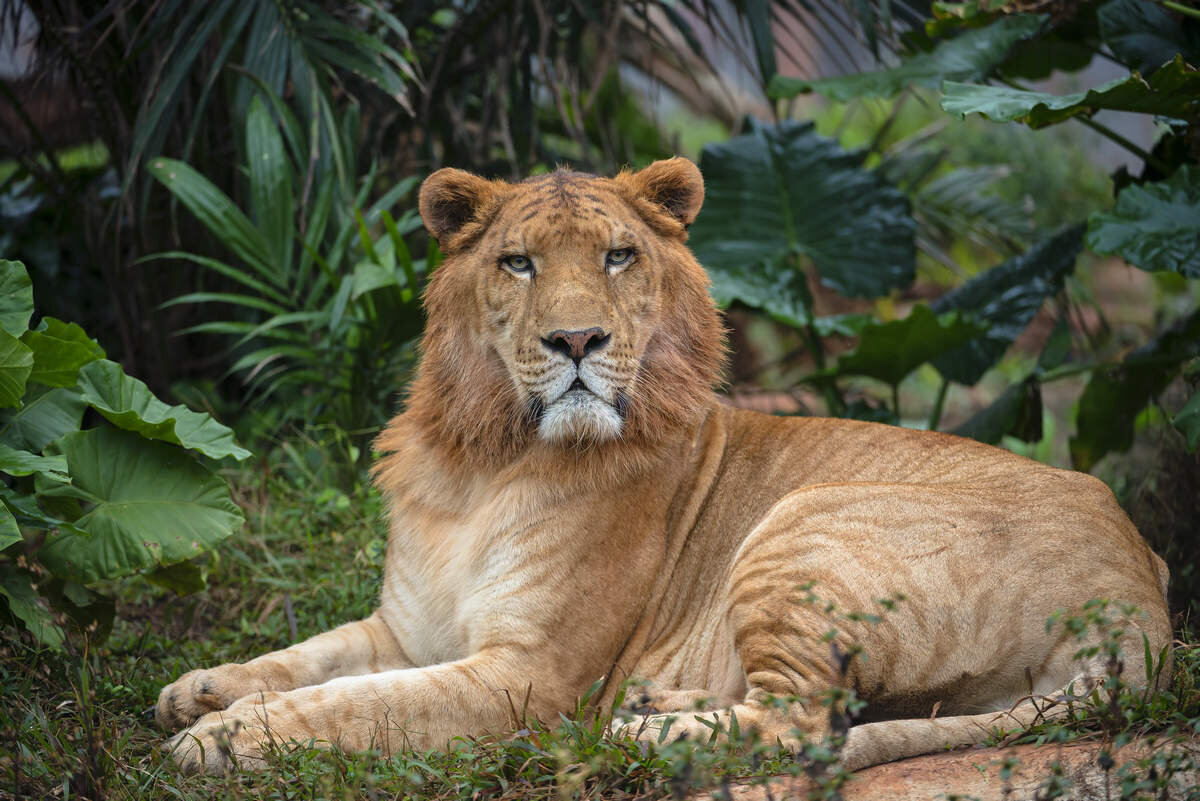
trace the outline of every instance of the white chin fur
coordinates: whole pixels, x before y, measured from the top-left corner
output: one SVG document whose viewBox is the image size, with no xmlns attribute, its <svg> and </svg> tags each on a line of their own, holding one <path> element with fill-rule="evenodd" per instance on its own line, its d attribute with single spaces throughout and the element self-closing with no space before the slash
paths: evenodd
<svg viewBox="0 0 1200 801">
<path fill-rule="evenodd" d="M 554 442 L 597 441 L 618 437 L 622 427 L 621 417 L 613 407 L 590 392 L 579 390 L 573 390 L 567 392 L 544 410 L 539 426 L 539 434 L 543 439 Z"/>
</svg>

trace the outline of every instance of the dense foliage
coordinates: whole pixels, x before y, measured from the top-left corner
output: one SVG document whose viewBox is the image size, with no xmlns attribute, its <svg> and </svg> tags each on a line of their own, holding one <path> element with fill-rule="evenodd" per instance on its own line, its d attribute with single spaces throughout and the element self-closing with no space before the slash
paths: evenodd
<svg viewBox="0 0 1200 801">
<path fill-rule="evenodd" d="M 282 646 L 370 611 L 381 565 L 380 500 L 366 484 L 371 439 L 400 403 L 423 323 L 419 295 L 440 257 L 414 210 L 421 177 L 446 164 L 512 180 L 564 164 L 604 173 L 681 152 L 700 161 L 708 197 L 690 239 L 727 314 L 734 351 L 727 388 L 733 400 L 781 413 L 827 414 L 950 431 L 1103 477 L 1172 570 L 1171 600 L 1182 626 L 1169 693 L 1130 693 L 1114 664 L 1115 704 L 1083 697 L 1065 725 L 1034 729 L 1030 741 L 1198 731 L 1200 664 L 1190 630 L 1200 602 L 1200 232 L 1200 12 L 1190 0 L 905 3 L 891 0 L 612 2 L 533 0 L 455 3 L 294 0 L 0 3 L 0 20 L 17 36 L 33 19 L 36 57 L 29 75 L 0 82 L 0 259 L 0 286 L 0 609 L 6 640 L 0 651 L 0 775 L 11 774 L 17 795 L 303 797 L 338 794 L 407 797 L 662 797 L 767 772 L 816 778 L 824 797 L 837 797 L 836 744 L 815 744 L 798 760 L 758 746 L 704 751 L 681 745 L 645 753 L 608 737 L 586 708 L 556 731 L 529 720 L 513 740 L 472 742 L 453 755 L 372 756 L 279 751 L 263 776 L 204 780 L 183 790 L 152 747 L 160 736 L 138 718 L 169 674 Z M 1152 796 L 1180 765 L 1148 762 L 1120 777 L 1122 797 Z M 1153 121 L 1153 143 L 1135 142 L 1110 126 L 1110 110 Z M 1105 176 L 1087 142 L 1120 146 L 1129 165 Z M 1109 626 L 1102 604 L 1065 627 Z M 70 124 L 38 110 L 53 95 Z M 233 433 L 264 456 L 246 463 Z"/>
<path fill-rule="evenodd" d="M 66 614 L 87 631 L 107 631 L 113 614 L 112 600 L 92 590 L 98 583 L 145 572 L 152 581 L 183 593 L 202 589 L 205 582 L 191 559 L 240 529 L 244 515 L 230 498 L 228 484 L 188 451 L 211 460 L 248 458 L 251 454 L 235 443 L 231 431 L 205 414 L 161 402 L 142 382 L 126 375 L 119 364 L 106 359 L 104 350 L 77 325 L 45 316 L 33 330 L 27 327 L 34 310 L 30 279 L 21 263 L 0 260 L 0 469 L 11 479 L 0 490 L 0 592 L 10 612 L 42 643 L 61 648 L 65 633 L 49 609 Z M 89 408 L 110 424 L 83 427 L 84 414 Z"/>
</svg>

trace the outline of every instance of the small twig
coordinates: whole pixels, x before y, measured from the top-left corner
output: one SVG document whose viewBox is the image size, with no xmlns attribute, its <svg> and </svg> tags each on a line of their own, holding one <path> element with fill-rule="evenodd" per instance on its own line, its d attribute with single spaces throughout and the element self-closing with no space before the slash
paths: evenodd
<svg viewBox="0 0 1200 801">
<path fill-rule="evenodd" d="M 288 622 L 290 637 L 293 642 L 297 641 L 298 635 L 295 613 L 290 594 L 285 593 L 283 598 L 284 602 L 285 612 Z"/>
<path fill-rule="evenodd" d="M 943 411 L 944 403 L 950 383 L 948 379 L 943 378 L 937 394 L 933 408 L 930 415 L 928 426 L 928 430 L 933 431 L 937 431 Z"/>
</svg>

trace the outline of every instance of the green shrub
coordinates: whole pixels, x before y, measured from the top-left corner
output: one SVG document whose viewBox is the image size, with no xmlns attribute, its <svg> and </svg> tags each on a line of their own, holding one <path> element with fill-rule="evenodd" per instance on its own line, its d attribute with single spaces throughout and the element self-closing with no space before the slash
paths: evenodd
<svg viewBox="0 0 1200 801">
<path fill-rule="evenodd" d="M 239 285 L 239 292 L 194 292 L 175 298 L 170 304 L 222 303 L 235 310 L 228 319 L 200 324 L 187 331 L 233 336 L 231 372 L 240 374 L 257 400 L 271 400 L 277 423 L 326 424 L 352 437 L 359 468 L 369 463 L 369 451 L 364 445 L 394 411 L 395 396 L 415 358 L 415 342 L 424 325 L 419 299 L 426 274 L 437 264 L 438 254 L 432 242 L 425 258 L 414 259 L 404 239 L 421 225 L 414 209 L 394 220 L 388 210 L 416 186 L 416 178 L 405 179 L 366 207 L 377 178 L 372 168 L 356 187 L 327 172 L 316 187 L 310 204 L 293 201 L 306 176 L 301 166 L 308 152 L 307 135 L 282 102 L 264 90 L 275 116 L 259 95 L 251 101 L 245 129 L 248 191 L 252 203 L 248 214 L 188 164 L 164 158 L 151 159 L 149 170 L 237 260 L 228 263 L 187 252 L 162 253 L 153 258 L 183 258 Z M 351 115 L 340 128 L 346 132 L 345 153 L 356 153 L 357 115 Z"/>
<path fill-rule="evenodd" d="M 160 402 L 142 382 L 127 375 L 81 327 L 46 316 L 33 330 L 28 327 L 34 310 L 31 282 L 21 262 L 0 261 L 0 467 L 5 479 L 0 488 L 0 591 L 9 613 L 43 643 L 60 647 L 65 633 L 50 607 L 102 632 L 111 623 L 112 603 L 92 589 L 100 583 L 139 574 L 181 592 L 204 587 L 203 577 L 188 561 L 240 529 L 244 516 L 230 498 L 228 485 L 208 464 L 224 458 L 245 459 L 251 454 L 237 445 L 230 431 L 208 415 Z M 109 423 L 83 427 L 89 409 Z"/>
</svg>

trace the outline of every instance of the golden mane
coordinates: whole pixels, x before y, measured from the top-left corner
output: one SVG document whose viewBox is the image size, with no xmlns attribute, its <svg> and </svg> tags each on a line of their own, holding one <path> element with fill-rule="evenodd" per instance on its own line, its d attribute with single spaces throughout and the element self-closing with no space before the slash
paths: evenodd
<svg viewBox="0 0 1200 801">
<path fill-rule="evenodd" d="M 483 346 L 479 323 L 483 316 L 475 289 L 473 247 L 506 205 L 527 203 L 532 193 L 528 183 L 512 185 L 475 179 L 476 211 L 443 239 L 446 258 L 431 278 L 424 299 L 428 323 L 420 345 L 421 363 L 407 393 L 405 414 L 394 419 L 375 442 L 377 450 L 385 454 L 374 469 L 378 485 L 387 491 L 402 487 L 412 459 L 406 455 L 417 437 L 422 450 L 446 466 L 498 470 L 526 455 L 531 448 L 548 449 L 536 440 L 534 410 L 521 402 L 509 374 L 495 352 Z M 669 203 L 654 203 L 632 173 L 625 172 L 610 181 L 586 177 L 609 184 L 659 238 L 657 253 L 664 262 L 660 325 L 651 338 L 631 389 L 624 430 L 618 439 L 581 448 L 557 447 L 539 457 L 563 468 L 581 468 L 587 473 L 600 469 L 621 469 L 656 450 L 657 444 L 674 440 L 680 428 L 695 425 L 708 405 L 726 360 L 725 330 L 708 292 L 708 276 L 685 245 L 687 228 L 672 215 Z M 659 176 L 658 193 L 649 196 L 661 198 L 670 186 L 669 177 Z M 462 211 L 442 206 L 451 216 Z"/>
</svg>

